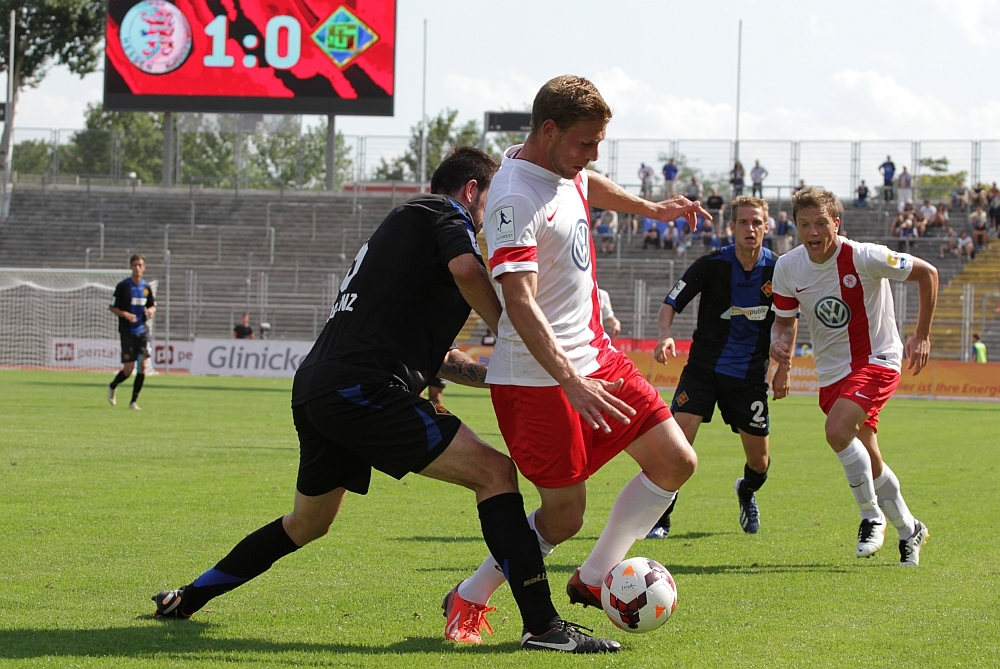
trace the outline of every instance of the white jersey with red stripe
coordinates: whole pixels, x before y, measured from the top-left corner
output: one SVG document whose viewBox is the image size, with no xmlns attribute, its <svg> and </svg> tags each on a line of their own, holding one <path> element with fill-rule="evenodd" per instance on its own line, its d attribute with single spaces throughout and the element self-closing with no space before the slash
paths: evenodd
<svg viewBox="0 0 1000 669">
<path fill-rule="evenodd" d="M 903 350 L 895 321 L 893 296 L 887 279 L 906 280 L 913 266 L 913 259 L 910 255 L 894 252 L 884 246 L 841 239 L 836 253 L 826 263 L 816 264 L 810 260 L 805 246 L 799 246 L 777 260 L 773 277 L 773 309 L 779 316 L 794 317 L 801 308 L 809 324 L 820 387 L 827 386 L 845 377 L 853 370 L 873 363 L 900 372 Z"/>
<path fill-rule="evenodd" d="M 517 158 L 521 145 L 506 150 L 500 169 L 492 180 L 487 200 L 484 233 L 489 251 L 489 264 L 494 280 L 508 272 L 537 272 L 537 286 L 535 300 L 551 327 L 557 342 L 571 362 L 583 376 L 600 369 L 603 352 L 610 350 L 610 340 L 604 332 L 601 319 L 587 196 L 588 178 L 585 170 L 572 180 L 565 179 L 534 163 Z M 550 386 L 559 385 L 533 357 L 509 320 L 505 309 L 500 321 L 497 343 L 490 361 L 487 383 L 501 385 Z"/>
</svg>

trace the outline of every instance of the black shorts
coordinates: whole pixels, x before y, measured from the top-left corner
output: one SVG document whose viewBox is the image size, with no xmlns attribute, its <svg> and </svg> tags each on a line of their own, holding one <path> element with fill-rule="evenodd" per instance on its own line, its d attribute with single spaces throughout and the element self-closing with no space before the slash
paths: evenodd
<svg viewBox="0 0 1000 669">
<path fill-rule="evenodd" d="M 306 496 L 319 496 L 340 487 L 361 495 L 368 493 L 372 467 L 399 480 L 409 472 L 420 472 L 450 445 L 461 424 L 460 420 L 442 407 L 433 404 L 399 385 L 382 383 L 357 385 L 322 395 L 292 408 L 294 423 L 300 440 L 300 460 L 297 483 L 297 491 Z"/>
<path fill-rule="evenodd" d="M 147 333 L 137 335 L 129 334 L 121 334 L 121 359 L 122 363 L 137 362 L 141 356 L 149 356 L 150 347 Z"/>
<path fill-rule="evenodd" d="M 715 405 L 718 404 L 723 420 L 736 433 L 740 430 L 755 436 L 769 436 L 768 387 L 767 382 L 755 382 L 700 369 L 693 369 L 689 366 L 683 370 L 670 407 L 672 413 L 688 413 L 701 416 L 705 423 L 711 422 Z"/>
</svg>

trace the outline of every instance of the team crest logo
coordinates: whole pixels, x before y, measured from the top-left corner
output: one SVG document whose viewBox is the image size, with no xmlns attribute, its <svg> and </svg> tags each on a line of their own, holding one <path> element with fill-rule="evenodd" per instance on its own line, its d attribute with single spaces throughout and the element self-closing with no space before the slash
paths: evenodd
<svg viewBox="0 0 1000 669">
<path fill-rule="evenodd" d="M 857 286 L 858 280 L 856 276 L 852 274 L 848 274 L 843 277 L 842 283 L 846 288 L 851 289 Z"/>
<path fill-rule="evenodd" d="M 433 403 L 432 405 L 436 414 L 443 416 L 448 416 L 453 415 L 450 411 L 445 408 L 442 404 L 437 403 Z"/>
<path fill-rule="evenodd" d="M 572 258 L 577 267 L 582 271 L 588 270 L 590 266 L 590 232 L 588 222 L 580 218 L 577 223 L 573 236 L 571 251 Z"/>
<path fill-rule="evenodd" d="M 689 399 L 688 395 L 687 395 L 686 391 L 682 391 L 677 397 L 675 401 L 679 407 L 680 406 L 684 405 Z"/>
<path fill-rule="evenodd" d="M 841 299 L 834 297 L 826 297 L 817 303 L 814 310 L 816 316 L 823 325 L 833 329 L 838 329 L 847 325 L 851 317 L 851 311 L 848 305 Z"/>
<path fill-rule="evenodd" d="M 762 285 L 761 289 L 765 296 L 769 298 L 772 296 L 772 282 L 769 280 Z"/>
<path fill-rule="evenodd" d="M 134 66 L 144 72 L 157 75 L 172 72 L 184 63 L 192 49 L 192 30 L 186 17 L 180 9 L 166 0 L 142 0 L 127 12 L 121 24 L 119 38 L 123 53 Z"/>
<path fill-rule="evenodd" d="M 344 6 L 341 6 L 321 24 L 316 31 L 312 34 L 312 38 L 319 47 L 338 67 L 342 69 L 379 40 L 379 36 L 368 26 Z"/>
</svg>

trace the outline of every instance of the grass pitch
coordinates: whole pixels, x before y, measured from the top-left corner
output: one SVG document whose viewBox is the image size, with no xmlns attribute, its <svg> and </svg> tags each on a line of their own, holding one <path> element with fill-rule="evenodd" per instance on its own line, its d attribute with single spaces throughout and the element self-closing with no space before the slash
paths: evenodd
<svg viewBox="0 0 1000 669">
<path fill-rule="evenodd" d="M 471 573 L 485 555 L 472 493 L 413 475 L 399 482 L 376 472 L 368 497 L 349 496 L 329 536 L 282 560 L 258 580 L 216 600 L 188 622 L 153 619 L 152 593 L 188 582 L 223 556 L 244 535 L 290 510 L 297 465 L 297 444 L 289 410 L 290 380 L 150 376 L 140 399 L 142 413 L 126 410 L 130 383 L 119 389 L 119 407 L 110 408 L 103 397 L 111 374 L 6 371 L 0 379 L 0 664 L 23 666 L 284 666 L 421 667 L 620 666 L 624 667 L 995 666 L 1000 662 L 1000 572 L 996 526 L 1000 511 L 997 438 L 1000 404 L 893 400 L 884 412 L 879 436 L 886 460 L 898 475 L 911 510 L 931 529 L 919 569 L 898 569 L 895 531 L 890 527 L 884 550 L 868 561 L 853 558 L 858 515 L 837 460 L 822 440 L 822 417 L 814 398 L 791 398 L 772 404 L 772 467 L 769 481 L 758 497 L 763 521 L 759 536 L 742 534 L 732 483 L 742 472 L 743 455 L 738 440 L 717 418 L 698 435 L 699 471 L 681 493 L 669 540 L 638 542 L 631 553 L 660 560 L 676 576 L 679 608 L 663 628 L 642 636 L 617 631 L 600 611 L 568 606 L 562 589 L 599 534 L 615 496 L 637 467 L 623 455 L 590 481 L 588 521 L 578 537 L 560 546 L 547 562 L 555 601 L 562 615 L 622 641 L 625 651 L 615 656 L 574 657 L 518 651 L 520 621 L 507 587 L 493 598 L 495 635 L 478 647 L 444 643 L 440 599 L 457 581 Z M 486 392 L 449 386 L 445 403 L 487 441 L 503 447 Z M 529 510 L 538 502 L 532 488 L 521 482 Z"/>
</svg>

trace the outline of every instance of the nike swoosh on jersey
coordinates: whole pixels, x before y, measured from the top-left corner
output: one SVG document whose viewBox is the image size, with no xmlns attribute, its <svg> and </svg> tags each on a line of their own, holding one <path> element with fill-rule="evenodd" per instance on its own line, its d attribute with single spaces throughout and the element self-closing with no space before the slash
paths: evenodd
<svg viewBox="0 0 1000 669">
<path fill-rule="evenodd" d="M 573 651 L 577 646 L 577 642 L 571 639 L 565 643 L 558 644 L 545 642 L 531 641 L 531 645 L 537 647 L 547 648 L 555 650 Z"/>
<path fill-rule="evenodd" d="M 859 392 L 855 392 L 855 395 L 864 399 L 868 400 L 872 399 L 864 395 Z"/>
<path fill-rule="evenodd" d="M 798 293 L 800 293 L 812 287 L 813 286 L 809 286 L 805 288 L 795 288 L 795 292 Z"/>
<path fill-rule="evenodd" d="M 554 212 L 553 212 L 551 216 L 546 216 L 546 221 L 551 222 L 557 213 L 558 211 L 558 206 Z"/>
</svg>

